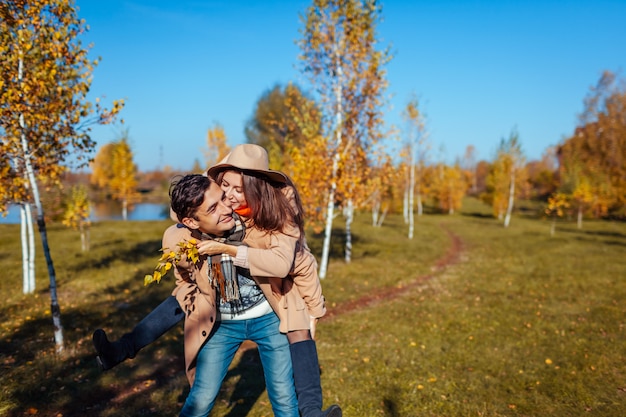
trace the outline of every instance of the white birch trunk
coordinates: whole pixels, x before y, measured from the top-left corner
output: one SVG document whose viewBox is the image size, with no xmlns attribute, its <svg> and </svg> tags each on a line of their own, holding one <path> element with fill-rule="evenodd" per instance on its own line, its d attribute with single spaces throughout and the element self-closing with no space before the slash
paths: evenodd
<svg viewBox="0 0 626 417">
<path fill-rule="evenodd" d="M 412 145 L 411 147 L 410 169 L 409 174 L 409 184 L 408 211 L 409 227 L 408 234 L 408 238 L 412 239 L 414 235 L 414 199 L 415 177 L 415 168 L 413 156 L 414 151 Z"/>
<path fill-rule="evenodd" d="M 578 208 L 577 219 L 577 227 L 578 229 L 582 229 L 583 225 L 583 207 L 581 203 Z"/>
<path fill-rule="evenodd" d="M 28 267 L 29 263 L 29 250 L 27 234 L 26 213 L 25 206 L 23 203 L 20 207 L 20 222 L 21 226 L 20 230 L 22 253 L 23 279 L 23 293 L 28 294 L 34 292 L 34 288 L 31 286 Z"/>
<path fill-rule="evenodd" d="M 381 204 L 379 199 L 375 198 L 372 204 L 372 226 L 376 227 L 378 223 L 380 211 Z"/>
<path fill-rule="evenodd" d="M 345 256 L 345 262 L 350 264 L 351 260 L 352 248 L 351 229 L 351 225 L 353 221 L 354 215 L 354 208 L 352 199 L 350 199 L 345 210 L 344 211 L 346 216 L 345 229 L 346 233 Z"/>
<path fill-rule="evenodd" d="M 422 216 L 423 214 L 423 207 L 421 191 L 418 190 L 416 194 L 416 198 L 417 212 L 418 217 Z"/>
<path fill-rule="evenodd" d="M 28 263 L 28 275 L 30 288 L 34 291 L 36 287 L 35 280 L 35 260 L 36 252 L 35 237 L 33 225 L 33 219 L 31 207 L 30 203 L 25 205 L 26 222 L 28 241 L 29 254 Z"/>
<path fill-rule="evenodd" d="M 125 222 L 127 219 L 128 211 L 127 206 L 127 201 L 124 197 L 122 204 L 122 217 Z"/>
<path fill-rule="evenodd" d="M 510 222 L 514 202 L 515 188 L 515 169 L 513 168 L 511 172 L 510 186 L 509 189 L 508 203 L 506 213 L 504 220 L 504 228 L 508 227 Z"/>
<path fill-rule="evenodd" d="M 408 225 L 409 219 L 409 188 L 408 183 L 405 188 L 405 190 L 403 200 L 403 213 L 404 223 Z"/>
<path fill-rule="evenodd" d="M 388 211 L 388 209 L 385 209 L 380 217 L 379 221 L 377 225 L 377 227 L 381 227 L 386 217 L 386 215 Z"/>
<path fill-rule="evenodd" d="M 329 191 L 326 212 L 326 219 L 322 253 L 319 272 L 318 274 L 320 279 L 324 279 L 326 276 L 328 265 L 330 245 L 334 212 L 334 202 L 336 186 L 334 178 L 331 183 L 331 187 Z M 333 179 L 337 168 L 338 163 L 334 159 L 333 166 Z"/>
</svg>

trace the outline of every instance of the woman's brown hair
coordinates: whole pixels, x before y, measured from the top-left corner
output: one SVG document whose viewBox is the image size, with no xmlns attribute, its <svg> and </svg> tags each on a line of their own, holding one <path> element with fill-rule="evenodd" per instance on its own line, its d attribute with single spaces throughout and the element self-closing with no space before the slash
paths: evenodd
<svg viewBox="0 0 626 417">
<path fill-rule="evenodd" d="M 289 225 L 297 227 L 300 233 L 298 240 L 302 248 L 304 239 L 304 224 L 303 209 L 300 197 L 295 186 L 291 180 L 287 178 L 287 183 L 275 182 L 256 172 L 230 168 L 217 174 L 217 181 L 220 185 L 225 171 L 234 171 L 242 174 L 242 183 L 243 193 L 251 213 L 251 219 L 254 226 L 264 231 L 285 233 L 285 227 Z M 284 191 L 285 187 L 293 187 L 293 202 L 288 198 Z"/>
</svg>

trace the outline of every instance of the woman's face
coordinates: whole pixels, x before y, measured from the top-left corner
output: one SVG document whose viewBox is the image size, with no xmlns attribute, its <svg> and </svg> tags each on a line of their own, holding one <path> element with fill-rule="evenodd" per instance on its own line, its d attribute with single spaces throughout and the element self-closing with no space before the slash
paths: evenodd
<svg viewBox="0 0 626 417">
<path fill-rule="evenodd" d="M 243 192 L 242 177 L 241 173 L 234 171 L 225 171 L 221 183 L 221 187 L 227 199 L 231 202 L 233 211 L 234 210 L 247 207 L 247 202 Z"/>
</svg>

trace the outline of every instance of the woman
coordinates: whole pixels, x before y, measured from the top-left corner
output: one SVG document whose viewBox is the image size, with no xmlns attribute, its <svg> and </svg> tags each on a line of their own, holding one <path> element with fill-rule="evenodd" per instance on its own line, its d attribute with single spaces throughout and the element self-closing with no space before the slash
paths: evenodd
<svg viewBox="0 0 626 417">
<path fill-rule="evenodd" d="M 316 261 L 306 245 L 304 230 L 303 211 L 298 193 L 289 178 L 281 172 L 269 170 L 267 152 L 258 145 L 247 144 L 237 146 L 222 162 L 209 169 L 208 176 L 214 178 L 221 186 L 236 213 L 240 215 L 246 226 L 244 245 L 236 246 L 214 241 L 203 241 L 198 244 L 200 254 L 211 255 L 226 253 L 234 257 L 234 264 L 249 269 L 253 277 L 281 277 L 290 275 L 294 280 L 283 280 L 284 293 L 292 289 L 284 287 L 295 284 L 306 305 L 299 305 L 294 307 L 304 313 L 308 310 L 308 316 L 290 317 L 287 327 L 297 396 L 302 416 L 341 415 L 340 407 L 333 405 L 322 414 L 322 398 L 317 351 L 313 336 L 316 320 L 325 313 Z"/>
</svg>

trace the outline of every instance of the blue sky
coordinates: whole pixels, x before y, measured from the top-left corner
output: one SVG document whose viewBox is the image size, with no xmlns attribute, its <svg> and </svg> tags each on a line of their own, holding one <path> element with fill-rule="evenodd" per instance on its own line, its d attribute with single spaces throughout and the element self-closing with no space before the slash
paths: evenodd
<svg viewBox="0 0 626 417">
<path fill-rule="evenodd" d="M 626 65 L 626 0 L 456 1 L 389 0 L 383 3 L 383 19 L 378 28 L 381 45 L 391 46 L 394 57 L 387 67 L 389 104 L 385 111 L 387 124 L 403 131 L 402 109 L 413 95 L 417 96 L 426 115 L 432 158 L 449 162 L 462 155 L 469 144 L 476 148 L 478 159 L 492 159 L 499 142 L 516 127 L 527 159 L 539 159 L 545 150 L 573 133 L 586 94 L 606 69 L 623 75 Z M 276 84 L 294 82 L 306 89 L 310 87 L 297 68 L 300 19 L 310 1 L 294 0 L 238 1 L 76 0 L 80 15 L 90 27 L 82 42 L 94 44 L 90 54 L 103 58 L 95 70 L 90 97 L 105 96 L 105 102 L 124 97 L 127 105 L 122 114 L 140 170 L 154 170 L 166 165 L 183 170 L 191 169 L 195 160 L 203 161 L 207 129 L 217 122 L 224 127 L 231 146 L 245 142 L 244 127 L 261 95 Z M 91 136 L 100 146 L 118 137 L 120 127 L 98 127 Z"/>
</svg>

